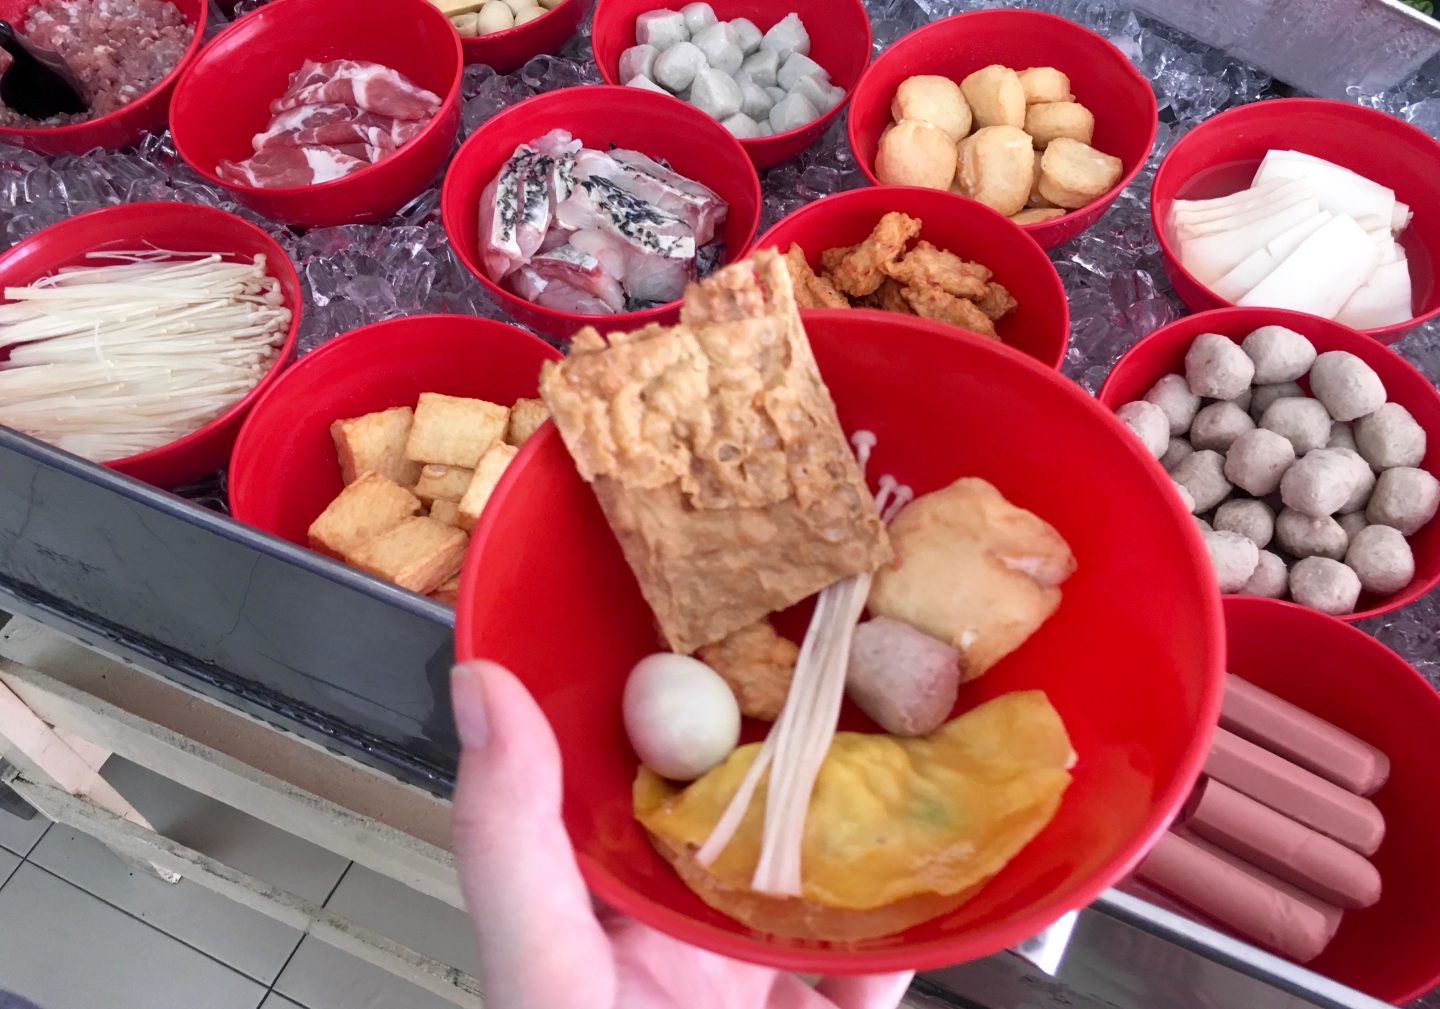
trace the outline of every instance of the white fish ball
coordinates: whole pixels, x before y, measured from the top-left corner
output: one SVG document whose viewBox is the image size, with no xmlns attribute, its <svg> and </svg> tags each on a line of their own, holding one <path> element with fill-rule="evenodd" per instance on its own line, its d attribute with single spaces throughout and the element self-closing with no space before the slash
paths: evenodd
<svg viewBox="0 0 1440 1009">
<path fill-rule="evenodd" d="M 1207 405 L 1196 414 L 1190 432 L 1190 439 L 1195 449 L 1210 449 L 1224 452 L 1242 435 L 1255 428 L 1255 424 L 1244 410 L 1233 402 L 1223 401 Z"/>
<path fill-rule="evenodd" d="M 1344 559 L 1346 564 L 1355 571 L 1364 589 L 1377 594 L 1391 594 L 1407 586 L 1414 578 L 1415 564 L 1412 550 L 1404 535 L 1398 530 L 1385 525 L 1372 525 L 1361 530 L 1351 541 Z"/>
<path fill-rule="evenodd" d="M 1222 335 L 1207 332 L 1196 338 L 1187 352 L 1185 360 L 1185 374 L 1192 392 L 1203 397 L 1224 400 L 1230 400 L 1242 394 L 1251 384 L 1254 374 L 1254 364 L 1237 343 Z"/>
<path fill-rule="evenodd" d="M 1295 461 L 1296 455 L 1292 443 L 1282 435 L 1264 428 L 1259 428 L 1242 434 L 1230 445 L 1225 460 L 1224 471 L 1226 478 L 1248 493 L 1261 496 L 1273 493 L 1279 488 L 1284 474 Z"/>
<path fill-rule="evenodd" d="M 690 657 L 669 653 L 657 653 L 639 661 L 629 674 L 623 696 L 624 723 L 630 742 L 643 763 L 657 774 L 673 780 L 690 782 L 725 760 L 737 746 L 740 728 L 740 708 L 728 684 L 712 668 Z"/>
<path fill-rule="evenodd" d="M 1440 502 L 1440 482 L 1427 471 L 1412 467 L 1395 467 L 1385 471 L 1380 475 L 1366 509 L 1366 517 L 1370 523 L 1391 526 L 1408 536 L 1416 533 L 1434 517 Z"/>
<path fill-rule="evenodd" d="M 1213 526 L 1217 531 L 1234 532 L 1247 537 L 1262 549 L 1268 546 L 1274 534 L 1275 524 L 1275 512 L 1262 501 L 1250 499 L 1236 499 L 1222 503 L 1216 511 Z"/>
<path fill-rule="evenodd" d="M 1329 517 L 1314 517 L 1286 508 L 1281 511 L 1275 520 L 1275 535 L 1279 544 L 1286 552 L 1298 558 L 1318 556 L 1339 560 L 1344 557 L 1348 544 L 1348 537 L 1337 521 Z"/>
<path fill-rule="evenodd" d="M 1144 400 L 1158 406 L 1165 414 L 1169 422 L 1171 436 L 1179 436 L 1187 433 L 1202 403 L 1202 398 L 1190 391 L 1188 384 L 1182 375 L 1170 374 L 1162 377 L 1144 396 Z"/>
<path fill-rule="evenodd" d="M 1252 540 L 1236 533 L 1216 530 L 1202 534 L 1215 571 L 1221 593 L 1234 593 L 1240 590 L 1253 574 L 1259 562 L 1259 549 Z"/>
<path fill-rule="evenodd" d="M 1331 351 L 1318 355 L 1309 373 L 1312 393 L 1326 408 L 1335 420 L 1351 421 L 1372 413 L 1386 403 L 1386 391 L 1379 377 L 1372 368 L 1357 356 L 1344 351 Z"/>
<path fill-rule="evenodd" d="M 1376 471 L 1400 466 L 1417 467 L 1424 458 L 1427 446 L 1426 432 L 1405 407 L 1397 403 L 1386 403 L 1375 411 L 1355 422 L 1353 446 Z"/>
<path fill-rule="evenodd" d="M 1229 496 L 1233 488 L 1224 473 L 1225 457 L 1212 450 L 1198 450 L 1182 460 L 1171 472 L 1172 479 L 1183 486 L 1190 494 L 1195 503 L 1195 513 L 1202 514 L 1214 508 Z"/>
<path fill-rule="evenodd" d="M 1266 598 L 1279 599 L 1284 597 L 1288 592 L 1289 574 L 1285 561 L 1274 553 L 1267 550 L 1261 550 L 1256 568 L 1245 584 L 1238 590 L 1238 594 Z"/>
<path fill-rule="evenodd" d="M 1324 613 L 1342 615 L 1354 612 L 1362 586 L 1356 573 L 1343 563 L 1329 558 L 1316 556 L 1302 559 L 1290 569 L 1290 594 L 1295 602 Z"/>
<path fill-rule="evenodd" d="M 1273 325 L 1260 328 L 1248 335 L 1241 346 L 1255 364 L 1254 382 L 1258 384 L 1293 382 L 1307 373 L 1317 357 L 1316 349 L 1305 336 L 1283 326 Z"/>
<path fill-rule="evenodd" d="M 1156 459 L 1162 458 L 1169 446 L 1169 424 L 1163 411 L 1152 403 L 1141 400 L 1125 404 L 1116 411 L 1116 415 L 1139 439 L 1149 453 Z"/>
<path fill-rule="evenodd" d="M 1332 419 L 1325 407 L 1319 401 L 1308 398 L 1282 398 L 1272 403 L 1265 411 L 1259 425 L 1280 434 L 1290 440 L 1297 456 L 1303 456 L 1316 449 L 1324 447 L 1330 436 Z"/>
</svg>

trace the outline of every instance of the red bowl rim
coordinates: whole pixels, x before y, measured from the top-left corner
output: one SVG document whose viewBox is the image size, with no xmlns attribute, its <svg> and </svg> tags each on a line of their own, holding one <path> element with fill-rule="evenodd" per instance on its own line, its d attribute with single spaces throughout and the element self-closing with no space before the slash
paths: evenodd
<svg viewBox="0 0 1440 1009">
<path fill-rule="evenodd" d="M 416 16 L 423 17 L 437 16 L 444 19 L 454 41 L 454 56 L 457 69 L 436 113 L 417 134 L 388 157 L 343 176 L 321 183 L 288 187 L 258 187 L 222 179 L 215 170 L 215 166 L 203 164 L 188 152 L 186 138 L 171 125 L 172 139 L 181 158 L 202 177 L 232 192 L 268 198 L 281 198 L 327 193 L 370 175 L 444 126 L 448 113 L 458 106 L 465 64 L 459 35 L 439 8 L 426 0 L 394 0 L 398 3 L 409 2 L 414 9 L 424 8 L 428 12 Z M 237 32 L 250 29 L 256 15 L 277 10 L 285 11 L 310 5 L 313 0 L 271 0 L 267 4 L 238 18 L 215 36 L 211 43 L 218 42 Z M 214 54 L 216 48 L 212 45 L 186 68 L 186 73 L 176 86 L 176 98 L 191 84 L 191 72 L 208 58 L 222 59 Z"/>
<path fill-rule="evenodd" d="M 895 44 L 926 33 L 938 33 L 945 26 L 967 19 L 982 19 L 999 15 L 1027 17 L 1038 22 L 1064 25 L 1063 30 L 1079 32 L 1091 36 L 1110 52 L 1140 93 L 1146 95 L 1149 108 L 1148 136 L 1145 145 L 1146 154 L 1124 173 L 1113 187 L 1083 207 L 1068 212 L 1065 217 L 1098 207 L 1102 209 L 1112 203 L 1135 179 L 1148 161 L 1158 135 L 1158 107 L 1152 85 L 1119 48 L 1101 35 L 1070 19 L 1041 11 L 1016 8 L 996 8 L 956 14 L 922 26 L 897 39 Z M 860 153 L 854 116 L 847 122 L 847 138 L 857 165 L 872 185 L 882 185 L 869 161 Z M 1055 220 L 1017 226 L 1033 237 L 1037 234 L 1043 236 L 1066 218 L 1062 217 Z M 854 89 L 858 92 L 889 54 L 888 50 L 879 54 L 863 74 Z"/>
<path fill-rule="evenodd" d="M 506 331 L 506 337 L 520 338 L 543 345 L 550 352 L 555 352 L 554 346 L 529 331 L 509 323 L 461 313 L 428 313 L 385 319 L 342 332 L 303 356 L 266 388 L 256 401 L 240 427 L 226 468 L 233 472 L 236 468 L 236 461 L 253 435 L 253 425 L 260 423 L 255 419 L 266 412 L 270 399 L 282 396 L 288 387 L 285 379 L 294 374 L 303 376 L 335 357 L 344 355 L 357 344 L 390 332 L 411 329 L 421 330 L 438 322 L 453 323 L 460 320 L 478 330 L 497 329 Z M 230 487 L 231 518 L 256 528 L 264 528 L 247 515 L 243 493 L 236 493 L 242 485 L 232 481 Z"/>
<path fill-rule="evenodd" d="M 599 89 L 633 95 L 637 89 L 616 85 L 579 85 L 534 95 L 505 109 L 477 127 L 459 149 L 446 172 L 441 190 L 441 214 L 443 227 L 452 250 L 466 268 L 504 308 L 515 307 L 558 322 L 573 322 L 575 329 L 592 324 L 605 324 L 607 331 L 645 325 L 678 308 L 684 298 L 648 309 L 602 315 L 592 315 L 560 311 L 523 299 L 491 280 L 469 251 L 456 240 L 458 215 L 473 213 L 477 208 L 459 208 L 455 194 L 458 176 L 456 166 L 462 164 L 471 148 L 488 146 L 487 127 L 503 118 L 522 115 L 533 108 L 580 88 L 592 91 Z M 740 261 L 752 250 L 763 211 L 763 198 L 758 175 L 748 154 L 737 139 L 710 117 L 687 103 L 671 98 L 701 122 L 715 127 L 733 147 L 745 166 L 745 177 L 757 208 L 745 242 L 734 252 L 727 249 L 722 265 Z"/>
<path fill-rule="evenodd" d="M 880 190 L 895 193 L 898 198 L 912 193 L 927 194 L 927 198 L 948 198 L 956 201 L 965 208 L 963 212 L 977 212 L 1003 221 L 1034 248 L 1039 257 L 1046 263 L 1056 296 L 1061 307 L 1064 329 L 1056 358 L 1053 362 L 1040 361 L 1057 372 L 1064 363 L 1070 343 L 1070 315 L 1068 299 L 1063 282 L 1044 248 L 1023 228 L 986 205 L 954 193 L 917 187 L 877 185 L 872 187 L 848 190 L 825 195 L 796 209 L 778 220 L 753 243 L 752 249 L 763 249 L 772 241 L 772 237 L 782 226 L 800 218 L 827 213 L 856 198 L 856 194 Z"/>
<path fill-rule="evenodd" d="M 195 33 L 190 43 L 175 66 L 153 87 L 115 110 L 98 117 L 80 122 L 52 127 L 0 127 L 0 138 L 76 137 L 86 130 L 113 123 L 129 111 L 167 87 L 176 84 L 180 76 L 194 60 L 199 51 L 207 44 L 205 33 L 209 15 L 209 2 L 202 0 L 194 25 Z"/>
<path fill-rule="evenodd" d="M 1377 347 L 1394 358 L 1394 362 L 1431 392 L 1433 396 L 1440 398 L 1440 391 L 1408 361 L 1390 349 L 1373 341 L 1366 333 L 1336 322 L 1308 314 L 1278 309 L 1230 306 L 1196 313 L 1174 320 L 1146 335 L 1124 352 L 1112 368 L 1097 394 L 1097 400 L 1111 412 L 1121 404 L 1112 403 L 1114 374 L 1144 345 L 1160 339 L 1167 339 L 1177 330 L 1207 323 L 1213 319 L 1222 324 L 1227 320 L 1242 314 L 1262 313 L 1273 319 L 1273 323 L 1293 328 L 1298 325 L 1314 325 L 1317 321 L 1334 328 L 1347 339 L 1353 337 L 1356 346 Z M 1390 613 L 1412 603 L 1440 584 L 1440 564 L 1436 564 L 1436 570 L 1426 577 L 1413 579 L 1409 586 L 1368 609 L 1330 618 L 1345 623 L 1357 622 Z M 1298 609 L 1315 612 L 1288 600 L 1270 600 Z M 1227 594 L 1226 598 L 1252 598 Z"/>
<path fill-rule="evenodd" d="M 503 40 L 507 41 L 518 38 L 523 31 L 532 25 L 542 22 L 552 14 L 574 3 L 583 3 L 585 0 L 562 0 L 553 7 L 545 10 L 541 16 L 521 25 L 516 25 L 504 30 L 481 36 L 459 36 L 463 48 L 467 46 L 482 48 L 484 43 Z"/>
<path fill-rule="evenodd" d="M 1220 593 L 1206 592 L 1202 604 L 1208 617 L 1207 649 L 1211 657 L 1209 673 L 1199 688 L 1198 729 L 1185 747 L 1169 786 L 1155 796 L 1149 816 L 1140 830 L 1066 899 L 987 931 L 983 942 L 972 936 L 939 937 L 899 949 L 851 950 L 840 948 L 805 949 L 776 947 L 763 937 L 739 934 L 692 919 L 628 888 L 593 857 L 576 853 L 587 887 L 606 905 L 679 939 L 726 956 L 789 971 L 852 974 L 937 969 L 996 953 L 1043 931 L 1066 913 L 1086 906 L 1131 871 L 1171 825 L 1199 777 L 1219 721 L 1224 679 L 1225 635 Z M 931 320 L 903 316 L 906 325 L 919 327 L 946 339 L 969 342 L 1043 377 L 1058 395 L 1093 405 L 1097 402 L 1079 386 L 1020 351 Z M 455 650 L 458 661 L 478 657 L 471 614 L 482 565 L 482 549 L 471 549 L 466 557 L 456 609 Z M 560 436 L 549 420 L 507 469 L 493 495 L 497 502 L 507 496 L 512 484 L 525 478 L 541 447 Z M 895 314 L 863 309 L 803 310 L 806 325 L 832 318 L 870 318 L 893 328 Z M 1186 534 L 1191 565 L 1214 585 L 1208 557 L 1199 534 Z M 1119 420 L 1104 409 L 1114 436 L 1138 459 L 1154 462 Z M 471 544 L 490 542 L 499 509 L 487 508 L 472 534 Z M 1179 497 L 1167 492 L 1168 506 L 1177 517 L 1184 513 Z M 1150 474 L 1157 486 L 1169 479 L 1163 472 Z"/>
<path fill-rule="evenodd" d="M 1165 264 L 1226 309 L 1239 306 L 1215 294 L 1208 285 L 1201 283 L 1181 262 L 1170 241 L 1156 198 L 1156 191 L 1174 170 L 1172 157 L 1198 135 L 1207 136 L 1215 131 L 1229 128 L 1236 119 L 1256 115 L 1268 115 L 1273 111 L 1281 114 L 1286 110 L 1321 109 L 1341 115 L 1376 121 L 1378 117 L 1411 133 L 1414 138 L 1432 147 L 1435 161 L 1440 165 L 1440 142 L 1414 125 L 1382 111 L 1339 100 L 1301 97 L 1269 99 L 1251 102 L 1216 114 L 1181 136 L 1161 160 L 1151 187 L 1150 216 Z M 1440 316 L 1440 294 L 1436 294 L 1436 306 L 1422 314 L 1398 323 L 1354 331 L 1386 344 L 1392 343 L 1411 330 Z"/>
<path fill-rule="evenodd" d="M 291 258 L 272 236 L 249 221 L 225 210 L 178 201 L 148 201 L 131 204 L 119 204 L 87 212 L 57 223 L 89 221 L 120 211 L 131 213 L 148 208 L 184 208 L 182 212 L 224 218 L 257 236 L 266 249 L 267 265 L 273 265 L 273 273 L 282 285 L 291 284 L 301 297 L 291 307 L 292 317 L 287 335 L 275 360 L 253 388 L 222 413 L 195 430 L 171 442 L 145 452 L 103 462 L 106 467 L 120 468 L 143 465 L 157 461 L 180 449 L 188 447 L 211 436 L 215 431 L 248 413 L 287 368 L 296 347 L 304 303 L 304 288 Z M 0 269 L 50 229 L 45 227 L 0 254 Z"/>
<path fill-rule="evenodd" d="M 866 55 L 865 65 L 854 84 L 847 88 L 843 97 L 834 107 L 816 119 L 785 132 L 762 137 L 738 139 L 742 147 L 749 153 L 751 147 L 798 138 L 805 131 L 817 130 L 822 133 L 847 106 L 871 65 L 871 54 L 873 47 L 873 32 L 869 14 L 862 0 L 830 0 L 830 5 L 838 10 L 842 5 L 859 14 L 858 23 L 863 26 L 863 51 Z M 591 55 L 606 85 L 622 86 L 617 77 L 611 74 L 607 65 L 600 60 L 595 50 L 595 35 L 592 26 L 591 41 Z M 597 22 L 610 4 L 609 0 L 597 0 L 594 18 Z M 663 0 L 655 0 L 655 10 L 663 6 Z M 683 100 L 666 92 L 667 96 L 679 101 Z M 827 16 L 835 13 L 827 10 Z"/>
</svg>

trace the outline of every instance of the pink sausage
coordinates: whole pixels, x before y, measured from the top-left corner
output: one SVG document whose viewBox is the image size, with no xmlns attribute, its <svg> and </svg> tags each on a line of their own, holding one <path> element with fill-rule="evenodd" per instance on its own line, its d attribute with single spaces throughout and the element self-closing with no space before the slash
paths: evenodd
<svg viewBox="0 0 1440 1009">
<path fill-rule="evenodd" d="M 1246 939 L 1304 964 L 1319 955 L 1335 934 L 1340 922 L 1340 911 L 1298 891 L 1282 881 L 1226 857 L 1202 843 L 1168 832 L 1139 866 L 1137 873 L 1141 880 L 1166 891 Z"/>
<path fill-rule="evenodd" d="M 1181 902 L 1169 894 L 1148 884 L 1139 878 L 1136 873 L 1117 883 L 1115 888 L 1129 895 L 1145 901 L 1155 906 L 1217 930 L 1224 931 L 1223 926 L 1207 918 L 1196 910 Z"/>
<path fill-rule="evenodd" d="M 1374 804 L 1224 729 L 1218 729 L 1204 769 L 1209 776 L 1263 804 L 1367 856 L 1374 854 L 1384 837 L 1385 827 L 1383 817 Z"/>
<path fill-rule="evenodd" d="M 1341 844 L 1210 778 L 1197 787 L 1195 804 L 1184 826 L 1200 837 L 1320 899 L 1343 908 L 1361 908 L 1376 904 L 1382 891 L 1379 873 L 1366 859 Z"/>
<path fill-rule="evenodd" d="M 1389 777 L 1390 764 L 1388 756 L 1372 745 L 1291 703 L 1233 674 L 1227 674 L 1221 721 L 1223 727 L 1361 796 L 1369 796 L 1379 789 Z"/>
</svg>

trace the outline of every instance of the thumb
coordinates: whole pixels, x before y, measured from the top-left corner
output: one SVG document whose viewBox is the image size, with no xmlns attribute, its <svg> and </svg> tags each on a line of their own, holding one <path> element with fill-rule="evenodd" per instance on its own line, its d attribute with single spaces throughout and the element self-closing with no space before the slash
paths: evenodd
<svg viewBox="0 0 1440 1009">
<path fill-rule="evenodd" d="M 462 890 L 478 935 L 486 1004 L 507 1009 L 609 1009 L 615 998 L 615 970 L 610 943 L 596 919 L 561 817 L 562 776 L 558 743 L 544 714 L 515 676 L 492 662 L 463 663 L 452 670 L 452 697 L 462 749 L 454 805 L 455 850 Z"/>
</svg>

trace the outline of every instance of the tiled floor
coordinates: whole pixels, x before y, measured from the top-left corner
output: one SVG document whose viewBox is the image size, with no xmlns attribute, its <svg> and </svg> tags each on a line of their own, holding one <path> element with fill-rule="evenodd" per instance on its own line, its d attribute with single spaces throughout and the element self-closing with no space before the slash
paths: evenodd
<svg viewBox="0 0 1440 1009">
<path fill-rule="evenodd" d="M 184 880 L 172 886 L 124 862 L 89 837 L 36 816 L 27 821 L 0 810 L 0 987 L 30 998 L 44 1009 L 403 1009 L 452 1009 L 451 1004 L 334 948 Z M 476 969 L 473 945 L 465 915 L 279 830 L 114 757 L 102 772 L 161 832 L 237 868 L 327 907 L 414 949 L 466 971 Z"/>
</svg>

